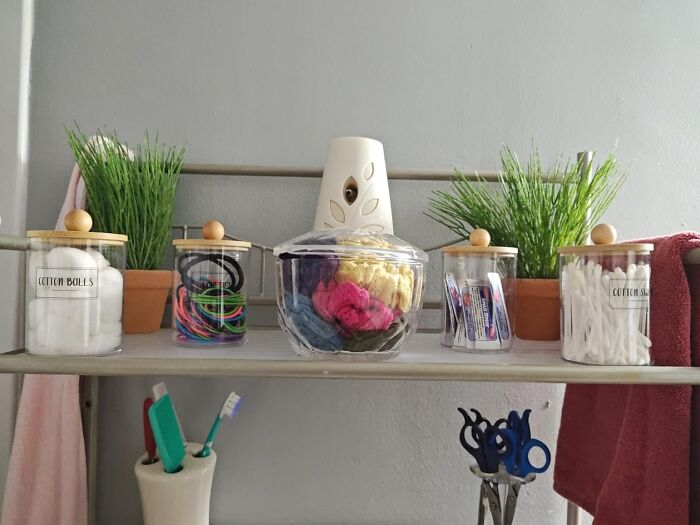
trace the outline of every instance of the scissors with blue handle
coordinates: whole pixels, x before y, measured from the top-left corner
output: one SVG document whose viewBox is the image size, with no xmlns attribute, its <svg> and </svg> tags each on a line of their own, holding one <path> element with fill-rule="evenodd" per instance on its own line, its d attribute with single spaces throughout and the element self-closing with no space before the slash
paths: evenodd
<svg viewBox="0 0 700 525">
<path fill-rule="evenodd" d="M 475 409 L 469 409 L 475 414 L 473 419 L 463 408 L 459 407 L 458 410 L 462 415 L 465 421 L 460 433 L 460 442 L 463 448 L 469 452 L 475 459 L 481 471 L 485 473 L 494 473 L 498 471 L 499 464 L 503 461 L 509 451 L 507 449 L 508 443 L 502 439 L 499 441 L 496 434 L 500 429 L 492 424 L 486 419 Z M 470 429 L 471 438 L 474 444 L 470 444 L 466 434 L 468 429 Z"/>
<path fill-rule="evenodd" d="M 505 453 L 502 460 L 507 471 L 512 475 L 524 477 L 531 473 L 543 473 L 549 468 L 551 461 L 551 454 L 547 446 L 540 440 L 529 438 L 524 440 L 522 435 L 508 427 L 507 429 L 497 429 L 498 436 L 506 443 L 505 449 Z M 545 457 L 545 461 L 542 466 L 538 467 L 533 466 L 529 460 L 529 454 L 532 449 L 540 449 L 543 453 Z M 529 429 L 527 434 L 529 437 Z"/>
<path fill-rule="evenodd" d="M 510 412 L 507 418 L 507 426 L 517 434 L 522 444 L 531 439 L 531 434 L 529 421 L 529 417 L 531 413 L 531 409 L 525 409 L 521 418 L 516 410 Z"/>
</svg>

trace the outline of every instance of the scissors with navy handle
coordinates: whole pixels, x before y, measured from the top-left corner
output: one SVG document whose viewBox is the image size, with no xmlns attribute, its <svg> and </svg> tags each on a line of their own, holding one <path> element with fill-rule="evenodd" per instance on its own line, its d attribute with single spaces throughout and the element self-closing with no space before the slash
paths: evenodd
<svg viewBox="0 0 700 525">
<path fill-rule="evenodd" d="M 507 443 L 503 439 L 499 440 L 497 437 L 498 428 L 492 424 L 486 419 L 475 409 L 469 409 L 474 415 L 473 419 L 464 408 L 459 407 L 458 410 L 462 415 L 464 419 L 464 424 L 460 433 L 460 442 L 463 448 L 469 452 L 475 459 L 481 471 L 485 473 L 494 473 L 498 471 L 499 464 L 504 461 L 507 453 Z M 468 430 L 473 444 L 469 440 L 467 434 Z"/>
</svg>

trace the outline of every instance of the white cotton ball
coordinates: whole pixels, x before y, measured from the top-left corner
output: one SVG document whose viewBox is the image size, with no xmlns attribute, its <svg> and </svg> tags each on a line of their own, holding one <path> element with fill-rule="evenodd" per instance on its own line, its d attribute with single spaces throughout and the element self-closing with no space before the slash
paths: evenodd
<svg viewBox="0 0 700 525">
<path fill-rule="evenodd" d="M 82 329 L 78 330 L 74 323 L 67 323 L 63 317 L 55 314 L 54 304 L 47 303 L 46 314 L 41 320 L 41 324 L 34 329 L 27 331 L 27 348 L 30 353 L 44 355 L 68 355 L 81 353 L 82 349 L 87 345 L 88 339 L 87 331 Z"/>
<path fill-rule="evenodd" d="M 109 267 L 110 265 L 109 261 L 105 258 L 103 254 L 97 250 L 91 249 L 87 249 L 86 252 L 92 257 L 95 262 L 99 271 Z"/>
<path fill-rule="evenodd" d="M 41 326 L 42 321 L 46 314 L 46 299 L 31 299 L 27 298 L 28 302 L 27 301 L 26 317 L 25 321 L 27 330 L 34 330 Z"/>
<path fill-rule="evenodd" d="M 97 269 L 97 264 L 92 256 L 84 250 L 71 247 L 58 247 L 49 251 L 47 258 L 47 266 L 54 268 L 72 268 Z"/>
<path fill-rule="evenodd" d="M 117 323 L 104 323 L 102 324 L 100 333 L 94 338 L 94 342 L 95 352 L 103 353 L 112 351 L 120 348 L 121 344 L 122 328 L 121 323 L 115 322 Z"/>
<path fill-rule="evenodd" d="M 49 328 L 47 321 L 51 304 L 49 300 L 45 299 L 32 299 L 27 304 L 26 317 L 25 346 L 30 353 L 50 354 L 55 353 L 49 346 L 50 341 L 48 332 Z"/>
<path fill-rule="evenodd" d="M 102 324 L 110 322 L 118 323 L 122 317 L 123 281 L 123 277 L 120 271 L 114 268 L 106 268 L 99 273 L 98 286 L 100 319 Z"/>
<path fill-rule="evenodd" d="M 29 288 L 28 293 L 28 297 L 34 297 L 34 291 L 36 287 L 36 269 L 47 266 L 47 252 L 43 251 L 31 251 L 27 265 L 27 281 Z"/>
<path fill-rule="evenodd" d="M 28 352 L 32 353 L 34 349 L 38 346 L 37 337 L 37 333 L 35 329 L 30 329 L 28 326 L 25 332 L 25 347 Z"/>
</svg>

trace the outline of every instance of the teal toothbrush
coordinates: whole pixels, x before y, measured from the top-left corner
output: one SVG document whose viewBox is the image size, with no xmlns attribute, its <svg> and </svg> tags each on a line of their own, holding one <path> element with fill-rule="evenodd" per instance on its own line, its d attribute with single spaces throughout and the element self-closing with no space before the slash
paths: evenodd
<svg viewBox="0 0 700 525">
<path fill-rule="evenodd" d="M 222 419 L 225 417 L 233 418 L 239 410 L 242 398 L 234 392 L 231 392 L 226 399 L 214 421 L 214 422 L 207 436 L 206 441 L 201 451 L 195 455 L 198 457 L 206 457 L 210 455 L 212 446 L 221 423 Z"/>
</svg>

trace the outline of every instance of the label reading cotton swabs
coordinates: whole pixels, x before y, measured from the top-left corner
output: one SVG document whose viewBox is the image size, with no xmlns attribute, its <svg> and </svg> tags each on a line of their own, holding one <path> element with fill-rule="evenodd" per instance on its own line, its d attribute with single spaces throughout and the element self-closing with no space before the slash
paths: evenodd
<svg viewBox="0 0 700 525">
<path fill-rule="evenodd" d="M 643 309 L 648 307 L 650 294 L 648 279 L 634 279 L 610 278 L 608 286 L 609 307 L 615 310 L 634 309 Z"/>
</svg>

